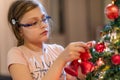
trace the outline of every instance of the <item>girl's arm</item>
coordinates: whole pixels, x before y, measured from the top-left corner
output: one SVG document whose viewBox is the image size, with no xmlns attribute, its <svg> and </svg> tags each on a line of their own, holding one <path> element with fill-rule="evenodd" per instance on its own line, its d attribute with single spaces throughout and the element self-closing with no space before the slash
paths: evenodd
<svg viewBox="0 0 120 80">
<path fill-rule="evenodd" d="M 43 78 L 42 80 L 59 80 L 61 74 L 63 70 L 65 65 L 66 65 L 67 62 L 72 61 L 76 59 L 79 59 L 80 53 L 81 52 L 85 52 L 85 48 L 87 48 L 86 44 L 82 42 L 72 42 L 74 43 L 70 43 L 65 49 L 58 57 L 50 68 L 46 74 Z"/>
<path fill-rule="evenodd" d="M 33 80 L 29 70 L 27 66 L 22 64 L 12 64 L 9 66 L 9 70 L 13 80 Z"/>
<path fill-rule="evenodd" d="M 13 80 L 33 80 L 29 70 L 27 66 L 22 64 L 13 64 L 9 66 L 9 70 Z M 46 74 L 43 78 L 42 80 L 59 80 L 61 74 L 63 70 L 64 65 L 65 67 L 65 62 L 59 58 L 57 58 Z"/>
<path fill-rule="evenodd" d="M 29 70 L 27 66 L 22 64 L 13 64 L 9 66 L 9 70 L 13 80 L 33 80 Z M 61 74 L 63 70 L 64 65 L 65 67 L 65 62 L 58 58 L 57 58 L 46 74 L 43 78 L 42 80 L 59 80 Z"/>
<path fill-rule="evenodd" d="M 59 80 L 60 77 L 63 70 L 63 66 L 64 67 L 66 63 L 62 60 L 59 58 L 58 57 L 55 61 L 46 74 L 42 79 L 43 80 Z"/>
</svg>

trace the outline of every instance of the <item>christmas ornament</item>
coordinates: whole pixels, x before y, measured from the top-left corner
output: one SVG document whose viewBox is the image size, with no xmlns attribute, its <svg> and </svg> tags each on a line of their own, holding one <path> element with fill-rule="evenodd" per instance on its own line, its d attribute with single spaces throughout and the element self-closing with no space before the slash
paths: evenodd
<svg viewBox="0 0 120 80">
<path fill-rule="evenodd" d="M 112 56 L 111 60 L 114 65 L 119 65 L 120 63 L 120 55 L 118 54 L 116 54 Z"/>
<path fill-rule="evenodd" d="M 114 19 L 118 18 L 119 14 L 119 9 L 116 5 L 112 4 L 108 4 L 106 8 L 105 7 L 105 12 L 106 16 L 110 19 Z"/>
<path fill-rule="evenodd" d="M 84 75 L 88 74 L 88 73 L 93 71 L 95 67 L 93 63 L 88 61 L 84 61 L 80 63 L 81 71 Z"/>
<path fill-rule="evenodd" d="M 87 51 L 85 51 L 85 52 L 80 54 L 80 57 L 82 61 L 86 61 L 90 59 L 91 58 L 92 58 L 91 54 Z"/>
<path fill-rule="evenodd" d="M 74 76 L 76 76 L 77 78 L 78 74 L 78 69 L 80 65 L 80 64 L 82 61 L 86 61 L 90 59 L 91 57 L 90 53 L 86 50 L 85 52 L 81 53 L 80 54 L 80 60 L 75 60 L 71 62 L 68 66 L 64 68 L 65 72 L 66 72 L 71 75 Z"/>
<path fill-rule="evenodd" d="M 78 60 L 75 60 L 71 62 L 68 66 L 64 68 L 65 72 L 66 72 L 71 75 L 74 76 L 78 77 L 76 76 L 78 76 L 78 72 L 79 64 Z"/>
<path fill-rule="evenodd" d="M 105 47 L 104 43 L 102 42 L 98 43 L 95 45 L 95 50 L 100 53 L 104 51 Z"/>
</svg>

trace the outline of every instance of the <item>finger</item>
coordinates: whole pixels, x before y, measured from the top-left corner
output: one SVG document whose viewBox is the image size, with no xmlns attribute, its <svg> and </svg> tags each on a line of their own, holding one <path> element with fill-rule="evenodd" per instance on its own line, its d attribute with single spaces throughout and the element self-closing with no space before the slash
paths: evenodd
<svg viewBox="0 0 120 80">
<path fill-rule="evenodd" d="M 72 50 L 76 52 L 85 52 L 87 50 L 83 47 L 79 46 L 80 47 L 73 47 Z"/>
<path fill-rule="evenodd" d="M 94 46 L 95 46 L 96 42 L 97 41 L 90 41 L 85 44 L 90 48 Z"/>
<path fill-rule="evenodd" d="M 75 45 L 77 47 L 83 47 L 87 49 L 88 49 L 88 47 L 86 43 L 82 42 L 75 42 L 74 46 Z"/>
<path fill-rule="evenodd" d="M 69 56 L 74 56 L 79 57 L 80 55 L 80 53 L 78 52 L 71 52 Z"/>
<path fill-rule="evenodd" d="M 73 51 L 69 53 L 70 56 L 75 55 L 80 56 L 80 53 L 78 52 Z"/>
<path fill-rule="evenodd" d="M 79 59 L 80 57 L 79 58 L 79 53 L 76 54 L 74 53 L 75 54 L 70 56 L 71 60 Z"/>
</svg>

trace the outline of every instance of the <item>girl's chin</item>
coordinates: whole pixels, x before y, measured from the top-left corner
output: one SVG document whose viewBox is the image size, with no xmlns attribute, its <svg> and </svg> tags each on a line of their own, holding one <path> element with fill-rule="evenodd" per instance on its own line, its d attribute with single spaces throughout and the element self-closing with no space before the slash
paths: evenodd
<svg viewBox="0 0 120 80">
<path fill-rule="evenodd" d="M 48 38 L 50 37 L 43 37 L 42 40 L 43 42 L 48 41 Z"/>
</svg>

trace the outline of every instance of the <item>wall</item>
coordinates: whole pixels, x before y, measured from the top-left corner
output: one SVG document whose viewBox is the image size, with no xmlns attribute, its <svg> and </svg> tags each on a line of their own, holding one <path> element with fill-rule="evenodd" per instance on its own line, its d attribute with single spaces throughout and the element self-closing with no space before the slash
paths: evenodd
<svg viewBox="0 0 120 80">
<path fill-rule="evenodd" d="M 108 6 L 107 5 L 112 3 L 112 0 L 105 0 L 104 5 L 105 3 L 104 7 Z M 108 23 L 109 21 L 109 20 L 105 15 L 104 23 Z"/>
<path fill-rule="evenodd" d="M 95 40 L 96 38 L 96 31 L 98 27 L 99 26 L 103 25 L 104 19 L 103 8 L 104 4 L 103 2 L 105 1 L 101 0 L 65 0 L 65 21 L 66 35 L 67 39 L 66 37 L 67 40 L 65 40 L 69 42 L 74 41 L 82 41 Z"/>
<path fill-rule="evenodd" d="M 87 27 L 88 25 L 88 29 L 89 33 L 88 32 L 89 36 L 88 34 L 89 37 L 89 40 L 97 40 L 95 39 L 99 37 L 99 33 L 102 28 L 104 24 L 104 1 L 102 0 L 89 0 L 88 12 L 87 12 L 89 16 L 88 17 L 88 21 L 89 19 L 88 23 Z"/>
<path fill-rule="evenodd" d="M 13 0 L 7 0 L 9 1 L 1 0 L 0 1 L 0 12 L 1 10 L 0 14 L 1 18 L 0 19 L 0 74 L 4 74 L 2 75 L 7 74 L 8 74 L 6 60 L 7 53 L 10 48 L 14 45 L 15 40 L 13 39 L 15 39 L 12 34 L 8 25 L 7 20 L 7 13 L 8 7 Z"/>
<path fill-rule="evenodd" d="M 66 38 L 67 36 L 66 41 L 68 41 L 69 44 L 69 42 L 78 41 L 86 41 L 87 39 L 87 34 L 88 34 L 86 30 L 87 30 L 86 27 L 87 29 L 87 24 L 86 23 L 87 19 L 86 15 L 87 17 L 86 10 L 86 0 L 65 0 L 65 24 Z"/>
</svg>

